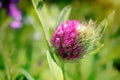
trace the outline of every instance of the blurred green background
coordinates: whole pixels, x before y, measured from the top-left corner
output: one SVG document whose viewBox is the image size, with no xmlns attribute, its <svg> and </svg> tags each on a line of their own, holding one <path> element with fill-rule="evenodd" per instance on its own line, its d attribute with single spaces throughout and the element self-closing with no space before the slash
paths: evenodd
<svg viewBox="0 0 120 80">
<path fill-rule="evenodd" d="M 120 1 L 118 0 L 44 0 L 45 3 L 47 7 L 47 19 L 46 24 L 48 24 L 50 28 L 50 35 L 52 35 L 55 23 L 58 16 L 60 12 L 65 6 L 70 5 L 72 8 L 71 15 L 70 13 L 69 19 L 75 19 L 80 20 L 81 23 L 88 22 L 90 18 L 91 19 L 92 19 L 98 23 L 99 23 L 113 11 L 115 10 L 116 11 L 114 17 L 109 24 L 101 40 L 101 43 L 104 43 L 104 47 L 103 47 L 94 55 L 89 55 L 79 61 L 75 62 L 67 63 L 65 68 L 67 79 L 68 80 L 120 80 Z M 10 20 L 11 22 L 11 17 L 7 15 L 4 9 L 3 8 L 0 12 L 0 80 L 29 80 L 30 78 L 34 78 L 34 80 L 53 80 L 53 78 L 49 68 L 46 56 L 47 45 L 46 44 L 45 39 L 42 28 L 32 4 L 30 0 L 20 0 L 18 6 L 22 12 L 22 28 L 18 29 L 12 29 L 9 25 Z"/>
</svg>

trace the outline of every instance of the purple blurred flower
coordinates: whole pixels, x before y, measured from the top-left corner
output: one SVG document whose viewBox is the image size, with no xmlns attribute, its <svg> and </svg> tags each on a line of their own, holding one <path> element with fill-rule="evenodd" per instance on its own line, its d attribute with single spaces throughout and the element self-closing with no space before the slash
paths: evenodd
<svg viewBox="0 0 120 80">
<path fill-rule="evenodd" d="M 21 26 L 21 22 L 22 18 L 21 11 L 15 6 L 16 5 L 11 3 L 9 7 L 9 14 L 13 17 L 14 21 L 12 22 L 11 22 L 10 26 L 14 29 L 20 28 Z"/>
<path fill-rule="evenodd" d="M 2 7 L 2 2 L 0 0 L 0 10 Z"/>
<path fill-rule="evenodd" d="M 98 39 L 96 39 L 97 34 L 95 30 L 94 28 L 93 30 L 93 26 L 90 21 L 89 24 L 86 26 L 83 25 L 78 22 L 80 21 L 74 20 L 69 20 L 66 22 L 64 22 L 59 26 L 58 27 L 55 31 L 55 33 L 54 33 L 52 38 L 51 39 L 51 43 L 53 46 L 57 51 L 58 55 L 67 60 L 73 60 L 81 58 L 87 53 L 92 50 L 93 50 L 94 45 L 97 44 L 94 42 Z"/>
<path fill-rule="evenodd" d="M 20 28 L 21 26 L 21 22 L 16 20 L 12 21 L 10 24 L 11 28 L 16 29 Z"/>
<path fill-rule="evenodd" d="M 16 5 L 11 3 L 9 6 L 9 13 L 14 19 L 18 21 L 23 19 L 22 18 L 21 12 L 16 6 Z"/>
<path fill-rule="evenodd" d="M 19 2 L 19 0 L 9 0 L 12 2 L 10 3 L 15 3 L 15 4 Z"/>
<path fill-rule="evenodd" d="M 16 29 L 20 28 L 22 23 L 21 24 L 22 19 L 22 15 L 20 10 L 18 9 L 16 5 L 19 1 L 20 0 L 8 0 L 6 1 L 2 0 L 0 3 L 1 3 L 1 7 L 6 9 L 9 14 L 13 19 L 13 20 L 10 24 L 11 28 Z"/>
</svg>

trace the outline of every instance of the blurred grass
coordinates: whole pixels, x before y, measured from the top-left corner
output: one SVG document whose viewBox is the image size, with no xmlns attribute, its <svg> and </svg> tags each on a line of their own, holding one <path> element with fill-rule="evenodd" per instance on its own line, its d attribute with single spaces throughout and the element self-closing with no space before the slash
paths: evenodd
<svg viewBox="0 0 120 80">
<path fill-rule="evenodd" d="M 120 56 L 120 13 L 120 1 L 118 0 L 69 0 L 46 0 L 48 13 L 47 19 L 49 19 L 44 23 L 48 23 L 50 27 L 50 35 L 52 35 L 53 31 L 53 30 L 56 26 L 55 27 L 56 19 L 60 12 L 60 11 L 64 6 L 69 5 L 73 8 L 70 15 L 70 19 L 78 19 L 82 23 L 88 22 L 91 17 L 94 20 L 98 23 L 106 17 L 107 17 L 109 13 L 115 10 L 116 12 L 114 17 L 108 26 L 100 42 L 105 44 L 104 45 L 97 54 L 93 55 L 90 55 L 85 58 L 80 60 L 80 61 L 75 62 L 67 63 L 65 68 L 66 72 L 67 80 L 120 80 L 120 75 L 119 68 L 114 65 L 120 66 L 120 60 L 119 62 Z M 18 6 L 22 11 L 23 18 L 22 23 L 22 28 L 17 30 L 10 28 L 9 23 L 12 20 L 11 17 L 6 14 L 5 10 L 0 10 L 0 80 L 27 80 L 27 77 L 23 74 L 21 73 L 21 69 L 25 69 L 29 74 L 30 76 L 36 80 L 53 80 L 52 74 L 50 72 L 47 61 L 46 54 L 47 47 L 45 41 L 45 37 L 44 37 L 42 29 L 37 16 L 33 7 L 30 0 L 21 0 Z M 116 58 L 118 60 L 117 65 L 115 62 Z M 35 29 L 36 26 L 39 29 Z"/>
</svg>

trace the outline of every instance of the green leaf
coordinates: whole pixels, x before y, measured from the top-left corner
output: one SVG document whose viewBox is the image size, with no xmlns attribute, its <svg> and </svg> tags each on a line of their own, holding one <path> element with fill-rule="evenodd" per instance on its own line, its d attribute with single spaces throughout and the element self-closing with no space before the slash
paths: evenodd
<svg viewBox="0 0 120 80">
<path fill-rule="evenodd" d="M 80 71 L 82 76 L 82 80 L 89 80 L 87 78 L 90 76 L 93 66 L 92 67 L 93 63 L 93 56 L 88 56 L 87 58 L 83 59 L 80 60 Z"/>
<path fill-rule="evenodd" d="M 4 70 L 5 69 L 4 60 L 2 54 L 0 52 L 0 70 Z"/>
<path fill-rule="evenodd" d="M 63 76 L 61 68 L 55 63 L 50 54 L 48 50 L 47 52 L 47 58 L 49 65 L 51 71 L 54 78 L 54 80 L 63 80 Z"/>
<path fill-rule="evenodd" d="M 114 10 L 110 15 L 106 18 L 98 25 L 97 30 L 100 36 L 101 37 L 109 23 L 113 16 L 115 12 Z"/>
<path fill-rule="evenodd" d="M 61 11 L 56 23 L 56 27 L 60 25 L 62 22 L 67 20 L 69 16 L 71 11 L 71 7 L 70 6 L 66 6 L 65 9 L 64 7 L 62 11 Z"/>
<path fill-rule="evenodd" d="M 21 73 L 29 80 L 35 80 L 25 69 L 21 69 Z"/>
<path fill-rule="evenodd" d="M 37 9 L 41 9 L 43 7 L 44 1 L 39 1 L 37 5 Z"/>
<path fill-rule="evenodd" d="M 32 56 L 32 49 L 33 51 L 32 46 L 32 41 L 30 40 L 31 41 L 27 41 L 26 44 L 26 64 L 29 65 L 31 64 Z"/>
<path fill-rule="evenodd" d="M 98 51 L 99 53 L 99 51 L 104 45 L 105 44 L 101 44 L 98 48 L 91 52 L 90 54 L 96 54 Z"/>
<path fill-rule="evenodd" d="M 46 41 L 49 47 L 50 43 L 49 40 L 50 42 L 49 29 L 49 24 L 46 22 L 48 22 L 47 15 L 48 17 L 48 12 L 46 11 L 48 11 L 46 7 L 46 5 L 45 5 L 43 0 L 32 0 L 33 5 L 37 14 L 39 19 L 42 26 L 43 31 L 46 39 Z"/>
</svg>

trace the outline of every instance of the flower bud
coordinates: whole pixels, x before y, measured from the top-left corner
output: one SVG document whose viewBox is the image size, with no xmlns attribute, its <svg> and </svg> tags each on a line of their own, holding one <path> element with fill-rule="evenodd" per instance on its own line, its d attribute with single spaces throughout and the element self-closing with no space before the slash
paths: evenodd
<svg viewBox="0 0 120 80">
<path fill-rule="evenodd" d="M 57 50 L 57 54 L 63 58 L 64 59 L 69 60 L 73 60 L 81 58 L 87 53 L 94 49 L 96 38 L 97 35 L 95 30 L 93 26 L 95 26 L 94 22 L 90 21 L 88 25 L 87 26 L 80 24 L 80 22 L 76 20 L 69 20 L 66 22 L 64 22 L 59 26 L 58 27 L 55 31 L 52 38 L 51 39 L 51 43 L 56 50 Z"/>
</svg>

